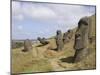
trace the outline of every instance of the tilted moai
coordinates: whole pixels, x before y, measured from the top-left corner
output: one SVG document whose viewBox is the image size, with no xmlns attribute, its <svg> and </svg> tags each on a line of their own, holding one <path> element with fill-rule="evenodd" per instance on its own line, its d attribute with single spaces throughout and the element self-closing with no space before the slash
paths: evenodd
<svg viewBox="0 0 100 75">
<path fill-rule="evenodd" d="M 78 27 L 75 34 L 75 41 L 74 45 L 75 53 L 74 58 L 74 62 L 78 62 L 82 60 L 83 58 L 87 56 L 88 52 L 88 23 L 89 25 L 88 17 L 85 17 L 81 19 L 80 20 L 78 23 Z"/>
<path fill-rule="evenodd" d="M 44 38 L 42 38 L 38 37 L 39 42 L 44 45 L 48 44 L 49 42 Z"/>
<path fill-rule="evenodd" d="M 22 51 L 28 51 L 32 50 L 32 44 L 31 40 L 27 39 L 24 41 L 24 50 Z"/>
<path fill-rule="evenodd" d="M 62 50 L 63 46 L 63 38 L 61 30 L 57 30 L 56 37 L 56 41 L 57 49 L 58 51 Z"/>
<path fill-rule="evenodd" d="M 63 40 L 64 44 L 68 42 L 69 42 L 73 35 L 73 31 L 72 30 L 68 30 L 68 31 L 64 33 L 63 38 Z"/>
</svg>

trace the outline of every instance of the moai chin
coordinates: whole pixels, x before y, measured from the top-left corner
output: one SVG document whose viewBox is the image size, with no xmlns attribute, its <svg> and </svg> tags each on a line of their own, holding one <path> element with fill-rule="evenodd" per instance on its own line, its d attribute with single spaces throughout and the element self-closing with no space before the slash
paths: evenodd
<svg viewBox="0 0 100 75">
<path fill-rule="evenodd" d="M 57 49 L 58 51 L 62 50 L 63 46 L 63 38 L 61 30 L 57 30 L 56 35 L 56 41 Z"/>
</svg>

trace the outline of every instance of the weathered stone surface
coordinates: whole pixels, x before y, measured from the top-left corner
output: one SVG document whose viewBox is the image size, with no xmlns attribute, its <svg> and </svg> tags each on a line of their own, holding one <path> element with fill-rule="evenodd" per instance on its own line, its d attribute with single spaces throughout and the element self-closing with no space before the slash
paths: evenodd
<svg viewBox="0 0 100 75">
<path fill-rule="evenodd" d="M 88 26 L 89 24 L 88 17 L 85 17 L 81 19 L 80 20 L 78 24 L 78 27 L 75 34 L 75 39 L 74 48 L 76 51 L 74 57 L 75 58 L 74 62 L 77 62 L 81 60 L 85 57 L 86 57 L 86 56 L 88 52 Z"/>
<path fill-rule="evenodd" d="M 28 39 L 27 38 L 24 42 L 24 50 L 22 51 L 28 51 L 32 50 L 32 42 Z"/>
<path fill-rule="evenodd" d="M 75 37 L 75 42 L 74 49 L 79 50 L 79 49 L 83 49 L 84 47 L 81 35 L 80 34 L 76 34 Z"/>
<path fill-rule="evenodd" d="M 91 36 L 93 37 L 89 38 L 89 43 L 92 44 L 94 42 L 96 42 L 96 37 L 95 36 Z"/>
<path fill-rule="evenodd" d="M 63 40 L 64 44 L 70 41 L 73 35 L 73 31 L 72 30 L 68 30 L 68 31 L 64 33 L 63 38 Z"/>
<path fill-rule="evenodd" d="M 93 15 L 89 18 L 89 36 L 88 34 L 89 38 L 89 43 L 91 43 L 92 44 L 95 40 L 96 36 L 95 38 L 96 34 L 96 17 L 97 16 Z"/>
<path fill-rule="evenodd" d="M 90 40 L 94 38 L 95 35 L 96 37 L 96 17 L 97 16 L 93 15 L 89 18 L 89 35 L 88 35 Z"/>
<path fill-rule="evenodd" d="M 57 30 L 56 39 L 57 50 L 59 51 L 62 50 L 63 46 L 63 38 L 61 30 Z"/>
<path fill-rule="evenodd" d="M 44 45 L 48 44 L 49 42 L 44 38 L 42 38 L 38 37 L 39 42 Z"/>
<path fill-rule="evenodd" d="M 77 62 L 79 62 L 85 58 L 88 54 L 89 50 L 88 52 L 88 49 L 80 49 L 75 51 L 74 60 L 75 64 Z"/>
</svg>

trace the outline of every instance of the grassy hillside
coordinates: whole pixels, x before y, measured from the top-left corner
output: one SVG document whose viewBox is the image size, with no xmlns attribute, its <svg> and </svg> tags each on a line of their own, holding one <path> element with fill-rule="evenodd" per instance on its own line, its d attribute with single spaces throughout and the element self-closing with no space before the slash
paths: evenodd
<svg viewBox="0 0 100 75">
<path fill-rule="evenodd" d="M 80 62 L 78 63 L 72 63 L 73 56 L 75 52 L 74 48 L 73 50 L 74 40 L 74 34 L 70 42 L 65 44 L 63 50 L 58 52 L 59 51 L 54 50 L 56 49 L 56 46 L 55 39 L 53 38 L 47 40 L 50 42 L 48 45 L 43 46 L 42 47 L 40 43 L 37 43 L 33 44 L 33 48 L 32 51 L 26 52 L 22 52 L 23 48 L 23 47 L 10 50 L 12 51 L 12 73 L 23 73 L 38 72 L 43 72 L 58 71 L 73 70 L 89 69 L 95 69 L 96 66 L 95 59 L 96 61 L 95 56 L 96 56 L 95 49 L 96 51 L 95 43 L 96 45 L 95 41 L 91 44 L 89 44 L 89 50 L 90 52 L 88 56 Z M 95 25 L 96 27 L 94 20 L 95 22 L 95 15 L 94 15 L 89 18 L 93 20 L 92 21 L 91 23 L 93 27 L 94 25 L 92 32 L 94 33 L 90 35 L 96 36 L 95 35 Z M 74 33 L 75 35 L 75 29 L 73 29 Z"/>
</svg>

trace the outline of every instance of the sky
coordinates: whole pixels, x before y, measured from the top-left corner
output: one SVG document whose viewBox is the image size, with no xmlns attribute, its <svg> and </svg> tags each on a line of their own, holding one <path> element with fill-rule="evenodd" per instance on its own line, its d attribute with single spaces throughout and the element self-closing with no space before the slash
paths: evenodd
<svg viewBox="0 0 100 75">
<path fill-rule="evenodd" d="M 94 14 L 95 14 L 95 6 L 77 5 L 62 4 L 46 3 L 32 2 L 12 1 L 12 39 L 22 40 L 23 39 L 37 39 L 37 37 L 42 37 L 49 38 L 56 35 L 56 31 L 59 30 L 61 30 L 63 32 L 67 32 L 68 29 L 72 29 L 76 27 L 77 27 L 78 22 L 80 19 L 81 18 L 85 16 L 90 16 Z"/>
</svg>

